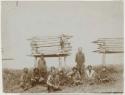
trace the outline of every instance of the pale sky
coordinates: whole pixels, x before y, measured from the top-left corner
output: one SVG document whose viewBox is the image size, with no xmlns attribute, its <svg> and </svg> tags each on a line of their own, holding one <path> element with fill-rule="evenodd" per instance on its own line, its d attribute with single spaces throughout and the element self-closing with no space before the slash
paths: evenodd
<svg viewBox="0 0 125 95">
<path fill-rule="evenodd" d="M 18 2 L 17 7 L 15 2 L 2 2 L 2 38 L 3 58 L 13 58 L 14 60 L 7 61 L 3 61 L 3 67 L 6 68 L 19 68 L 21 69 L 25 67 L 33 67 L 35 63 L 35 59 L 26 55 L 32 54 L 31 53 L 30 41 L 26 40 L 35 36 L 50 36 L 59 35 L 62 33 L 70 34 L 73 35 L 72 42 L 72 47 L 73 47 L 71 56 L 67 57 L 67 66 L 71 66 L 75 65 L 75 60 L 74 62 L 76 52 L 78 47 L 82 47 L 86 58 L 86 62 L 85 63 L 86 65 L 91 64 L 102 64 L 102 55 L 97 53 L 91 52 L 95 50 L 98 47 L 91 42 L 98 39 L 98 38 L 119 37 L 123 37 L 123 6 L 122 2 Z M 106 57 L 106 64 L 119 64 L 123 63 L 123 54 L 107 54 Z M 58 66 L 58 58 L 46 58 L 47 64 L 47 66 Z"/>
</svg>

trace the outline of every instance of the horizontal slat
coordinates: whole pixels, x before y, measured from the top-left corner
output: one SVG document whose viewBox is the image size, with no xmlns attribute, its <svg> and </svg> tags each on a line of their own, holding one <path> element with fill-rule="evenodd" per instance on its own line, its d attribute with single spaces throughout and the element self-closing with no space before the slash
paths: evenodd
<svg viewBox="0 0 125 95">
<path fill-rule="evenodd" d="M 44 36 L 40 37 L 34 37 L 27 40 L 30 40 L 33 41 L 31 40 L 38 41 L 42 40 L 40 41 L 45 40 L 56 40 L 61 38 L 63 36 Z M 72 36 L 64 35 L 63 37 L 64 39 L 68 39 L 72 38 Z"/>
<path fill-rule="evenodd" d="M 42 46 L 47 45 L 60 45 L 59 41 L 58 43 L 34 43 L 32 44 L 31 42 L 31 46 L 41 46 L 44 45 Z M 64 45 L 70 45 L 72 43 L 65 42 Z"/>
<path fill-rule="evenodd" d="M 56 53 L 52 54 L 45 54 L 42 56 L 47 57 L 62 57 L 69 56 L 71 54 L 69 53 L 59 53 L 55 54 Z M 28 56 L 33 56 L 38 57 L 42 55 L 40 54 L 32 54 Z"/>
<path fill-rule="evenodd" d="M 97 50 L 92 52 L 104 53 L 124 53 L 124 51 L 108 51 L 104 52 L 104 51 Z"/>
</svg>

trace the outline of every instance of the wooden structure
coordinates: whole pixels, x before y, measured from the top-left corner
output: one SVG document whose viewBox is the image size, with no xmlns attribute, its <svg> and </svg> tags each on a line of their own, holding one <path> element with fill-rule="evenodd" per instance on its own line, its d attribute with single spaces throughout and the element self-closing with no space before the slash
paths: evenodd
<svg viewBox="0 0 125 95">
<path fill-rule="evenodd" d="M 66 57 L 70 55 L 71 52 L 70 52 L 72 48 L 71 46 L 70 39 L 73 37 L 68 35 L 63 34 L 62 35 L 56 36 L 50 36 L 38 37 L 34 37 L 28 40 L 32 41 L 31 42 L 32 54 L 30 54 L 36 58 L 40 57 L 42 55 L 45 57 L 58 57 L 59 59 L 59 64 L 61 67 L 61 59 L 64 58 L 64 63 L 66 58 Z"/>
<path fill-rule="evenodd" d="M 101 38 L 95 41 L 92 42 L 95 43 L 97 45 L 98 45 L 97 51 L 96 49 L 94 52 L 102 53 L 102 62 L 105 67 L 106 63 L 105 62 L 106 58 L 106 54 L 119 53 L 124 53 L 124 48 L 123 44 L 124 46 L 123 39 L 124 38 Z"/>
</svg>

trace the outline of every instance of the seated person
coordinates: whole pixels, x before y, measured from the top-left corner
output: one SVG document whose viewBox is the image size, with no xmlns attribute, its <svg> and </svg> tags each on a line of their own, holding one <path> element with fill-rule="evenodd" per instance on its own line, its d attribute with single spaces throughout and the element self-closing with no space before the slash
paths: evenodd
<svg viewBox="0 0 125 95">
<path fill-rule="evenodd" d="M 67 85 L 69 82 L 68 77 L 67 77 L 65 72 L 62 70 L 59 71 L 59 78 L 61 87 L 62 86 Z"/>
<path fill-rule="evenodd" d="M 72 82 L 71 84 L 74 85 L 78 85 L 82 83 L 80 74 L 76 67 L 73 67 L 72 70 L 72 72 L 68 73 L 68 75 L 70 78 Z"/>
<path fill-rule="evenodd" d="M 59 83 L 60 85 L 59 80 L 59 75 L 58 75 L 55 67 L 51 67 L 51 70 L 49 76 L 48 74 L 47 82 L 48 92 L 52 92 L 55 91 L 60 90 L 60 86 Z"/>
<path fill-rule="evenodd" d="M 93 84 L 94 84 L 96 75 L 96 73 L 93 69 L 91 65 L 88 65 L 86 72 L 86 78 L 90 85 Z"/>
<path fill-rule="evenodd" d="M 99 83 L 100 82 L 105 83 L 110 81 L 111 78 L 109 77 L 109 73 L 107 69 L 105 68 L 107 67 L 103 67 L 98 76 Z"/>
<path fill-rule="evenodd" d="M 23 72 L 20 79 L 21 83 L 20 82 L 20 87 L 24 89 L 25 90 L 27 90 L 30 86 L 30 79 L 28 71 L 28 68 L 25 68 L 24 67 Z"/>
<path fill-rule="evenodd" d="M 44 78 L 40 77 L 40 73 L 38 68 L 34 68 L 33 70 L 32 79 L 31 77 L 31 82 L 32 86 L 35 86 L 37 84 L 41 84 L 44 80 Z"/>
</svg>

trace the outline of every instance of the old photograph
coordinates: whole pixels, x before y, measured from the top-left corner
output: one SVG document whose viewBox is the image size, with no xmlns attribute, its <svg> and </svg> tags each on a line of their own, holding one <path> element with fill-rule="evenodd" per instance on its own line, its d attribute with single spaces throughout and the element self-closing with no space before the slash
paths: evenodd
<svg viewBox="0 0 125 95">
<path fill-rule="evenodd" d="M 124 43 L 123 14 L 123 0 L 115 1 L 52 1 L 20 1 L 1 1 L 1 15 L 2 55 L 2 78 L 3 92 L 6 93 L 119 93 L 123 93 L 124 85 Z"/>
</svg>

